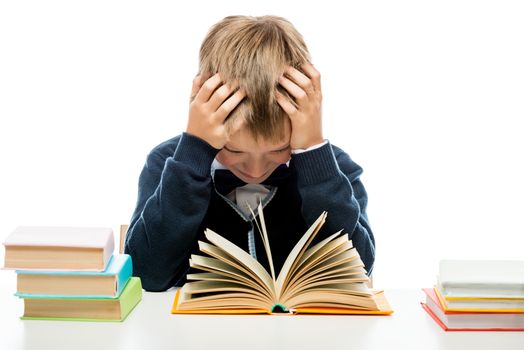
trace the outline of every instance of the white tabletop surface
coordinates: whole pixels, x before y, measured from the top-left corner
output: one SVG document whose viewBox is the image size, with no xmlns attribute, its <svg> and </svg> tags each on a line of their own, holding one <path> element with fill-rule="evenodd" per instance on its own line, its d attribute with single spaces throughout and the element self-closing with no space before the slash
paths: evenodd
<svg viewBox="0 0 524 350">
<path fill-rule="evenodd" d="M 23 321 L 19 319 L 23 311 L 23 301 L 14 296 L 16 275 L 11 271 L 0 271 L 0 348 L 12 350 L 25 349 L 68 349 L 72 350 L 133 349 L 326 349 L 479 349 L 524 350 L 524 332 L 444 332 L 421 308 L 420 303 L 425 297 L 421 290 L 411 289 L 386 289 L 386 295 L 396 313 L 391 316 L 307 316 L 231 315 L 227 316 L 209 315 L 175 315 L 169 314 L 175 291 L 160 293 L 144 292 L 143 299 L 123 323 L 70 322 L 54 321 Z"/>
</svg>

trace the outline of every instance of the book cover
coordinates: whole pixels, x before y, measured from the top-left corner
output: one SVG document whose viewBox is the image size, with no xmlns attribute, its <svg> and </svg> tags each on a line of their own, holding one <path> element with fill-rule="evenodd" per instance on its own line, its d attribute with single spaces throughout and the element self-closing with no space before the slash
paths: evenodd
<svg viewBox="0 0 524 350">
<path fill-rule="evenodd" d="M 52 271 L 30 270 L 17 270 L 18 286 L 18 291 L 15 295 L 22 298 L 117 298 L 132 275 L 132 264 L 131 257 L 126 254 L 114 254 L 111 259 L 105 271 L 100 272 L 90 271 Z M 105 284 L 110 286 L 105 294 L 100 294 L 100 290 L 105 288 L 98 286 L 100 279 L 106 277 L 110 277 Z M 21 288 L 27 292 L 20 292 Z M 68 294 L 62 294 L 67 290 Z M 97 295 L 94 291 L 98 291 Z"/>
<path fill-rule="evenodd" d="M 62 299 L 56 298 L 50 299 L 34 298 L 24 299 L 25 302 L 30 301 L 35 302 L 34 305 L 25 303 L 25 311 L 22 320 L 41 320 L 64 321 L 112 322 L 121 322 L 125 320 L 131 312 L 142 299 L 142 287 L 140 278 L 136 277 L 132 277 L 128 282 L 125 287 L 119 298 L 115 299 L 101 299 L 97 298 L 91 299 Z"/>
</svg>

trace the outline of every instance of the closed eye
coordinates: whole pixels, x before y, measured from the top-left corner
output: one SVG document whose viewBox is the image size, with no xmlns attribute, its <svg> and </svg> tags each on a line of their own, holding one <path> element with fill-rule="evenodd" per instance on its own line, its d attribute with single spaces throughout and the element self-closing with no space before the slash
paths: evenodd
<svg viewBox="0 0 524 350">
<path fill-rule="evenodd" d="M 229 152 L 235 154 L 241 154 L 245 152 L 240 151 L 232 150 L 224 146 L 224 149 Z"/>
</svg>

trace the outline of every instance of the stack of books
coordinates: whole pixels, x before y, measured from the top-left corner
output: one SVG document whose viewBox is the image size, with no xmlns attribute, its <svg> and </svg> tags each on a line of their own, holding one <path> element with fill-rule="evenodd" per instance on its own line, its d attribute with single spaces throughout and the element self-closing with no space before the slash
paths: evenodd
<svg viewBox="0 0 524 350">
<path fill-rule="evenodd" d="M 5 239 L 5 268 L 17 270 L 17 291 L 15 295 L 24 300 L 24 314 L 21 319 L 71 320 L 82 321 L 123 321 L 142 298 L 142 289 L 140 279 L 132 276 L 132 262 L 130 256 L 125 254 L 114 254 L 114 240 L 112 228 L 47 227 L 18 227 Z"/>
<path fill-rule="evenodd" d="M 437 284 L 434 288 L 425 288 L 426 302 L 421 305 L 435 321 L 446 331 L 524 331 L 524 261 L 450 260 L 444 260 L 440 262 Z"/>
</svg>

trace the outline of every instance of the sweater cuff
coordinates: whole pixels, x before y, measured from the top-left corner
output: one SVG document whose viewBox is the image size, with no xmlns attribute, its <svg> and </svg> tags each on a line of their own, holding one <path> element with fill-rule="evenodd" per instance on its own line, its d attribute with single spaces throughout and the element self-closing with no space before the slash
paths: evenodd
<svg viewBox="0 0 524 350">
<path fill-rule="evenodd" d="M 321 147 L 328 143 L 328 140 L 324 140 L 323 142 L 309 147 L 305 149 L 295 149 L 290 152 L 293 154 L 297 154 L 313 150 Z"/>
<path fill-rule="evenodd" d="M 340 171 L 337 163 L 330 143 L 328 141 L 326 144 L 319 148 L 305 152 L 292 155 L 292 160 L 297 171 L 298 183 L 300 185 L 309 185 L 323 182 L 339 175 Z"/>
<path fill-rule="evenodd" d="M 211 164 L 219 151 L 203 140 L 197 137 L 184 132 L 178 144 L 173 156 L 174 160 L 186 163 L 197 172 L 198 175 L 207 176 L 210 174 L 210 170 Z"/>
</svg>

